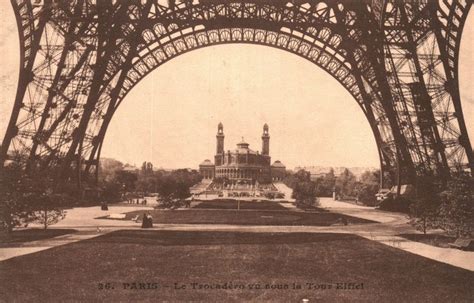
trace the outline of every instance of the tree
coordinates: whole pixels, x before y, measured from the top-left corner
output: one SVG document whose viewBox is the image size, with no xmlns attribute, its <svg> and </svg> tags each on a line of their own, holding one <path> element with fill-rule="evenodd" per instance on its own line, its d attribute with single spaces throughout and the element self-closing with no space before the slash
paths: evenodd
<svg viewBox="0 0 474 303">
<path fill-rule="evenodd" d="M 189 188 L 202 180 L 202 176 L 195 170 L 180 169 L 170 172 L 161 172 L 155 175 L 156 181 L 156 187 L 157 191 L 165 207 L 172 207 L 179 206 L 183 200 L 191 196 Z"/>
<path fill-rule="evenodd" d="M 283 180 L 284 183 L 289 187 L 294 189 L 299 182 L 306 181 L 310 181 L 311 179 L 310 180 L 311 175 L 309 171 L 304 170 L 300 170 L 295 173 L 292 173 L 288 172 L 286 176 Z"/>
<path fill-rule="evenodd" d="M 22 180 L 23 175 L 21 167 L 15 163 L 1 169 L 0 182 L 0 192 L 2 221 L 8 233 L 12 231 L 14 227 L 21 226 L 25 226 L 34 219 L 32 219 L 33 211 L 29 209 L 28 205 L 23 198 L 23 193 L 22 189 L 24 186 Z"/>
<path fill-rule="evenodd" d="M 375 195 L 379 191 L 380 169 L 375 171 L 367 171 L 362 174 L 359 183 L 358 181 L 355 188 L 355 192 L 359 200 L 364 203 L 370 205 L 374 205 L 376 201 Z"/>
<path fill-rule="evenodd" d="M 71 205 L 75 199 L 57 189 L 53 176 L 54 172 L 50 169 L 45 171 L 33 172 L 26 178 L 27 188 L 25 188 L 24 197 L 30 207 L 34 210 L 32 218 L 35 222 L 41 224 L 45 230 L 49 226 L 54 224 L 65 218 L 66 214 L 63 208 L 66 205 Z"/>
<path fill-rule="evenodd" d="M 109 158 L 101 158 L 99 164 L 99 173 L 98 178 L 99 182 L 109 182 L 115 179 L 117 171 L 119 171 L 123 169 L 123 163 L 117 160 Z"/>
<path fill-rule="evenodd" d="M 289 172 L 287 172 L 285 178 L 283 179 L 283 183 L 287 186 L 293 189 L 298 181 L 296 175 L 295 177 L 295 173 Z"/>
<path fill-rule="evenodd" d="M 115 181 L 124 186 L 124 190 L 129 191 L 134 191 L 136 186 L 136 182 L 138 178 L 136 174 L 132 172 L 122 170 L 117 172 L 116 176 Z"/>
<path fill-rule="evenodd" d="M 59 207 L 64 198 L 61 194 L 53 194 L 52 190 L 48 189 L 47 190 L 33 194 L 29 198 L 30 203 L 35 204 L 35 209 L 36 209 L 33 213 L 32 220 L 37 223 L 42 224 L 45 230 L 49 226 L 55 224 L 61 220 L 65 218 L 66 214 L 64 210 Z"/>
<path fill-rule="evenodd" d="M 345 168 L 342 174 L 337 178 L 336 183 L 336 188 L 338 192 L 344 196 L 354 196 L 356 195 L 356 191 L 355 191 L 357 180 L 355 176 L 352 172 L 346 168 Z"/>
<path fill-rule="evenodd" d="M 299 170 L 293 177 L 293 189 L 292 198 L 294 198 L 296 202 L 297 207 L 303 207 L 303 208 L 315 206 L 317 204 L 316 187 L 316 183 L 310 180 L 310 173 L 304 170 Z"/>
<path fill-rule="evenodd" d="M 418 230 L 426 234 L 427 230 L 437 228 L 439 227 L 439 218 L 440 220 L 439 212 L 440 200 L 439 198 L 440 188 L 435 177 L 433 176 L 421 176 L 417 178 L 416 185 L 416 196 L 413 203 L 410 206 L 410 216 L 411 218 L 410 223 Z"/>
<path fill-rule="evenodd" d="M 474 232 L 474 178 L 466 174 L 461 174 L 456 176 L 455 176 L 448 182 L 447 189 L 441 193 L 441 204 L 439 209 L 439 213 L 441 218 L 441 227 L 449 233 L 458 236 L 472 236 Z"/>
<path fill-rule="evenodd" d="M 141 169 L 141 174 L 145 176 L 153 175 L 153 164 L 150 162 L 145 162 L 147 161 L 143 162 Z"/>
<path fill-rule="evenodd" d="M 316 182 L 316 191 L 318 196 L 325 197 L 331 197 L 333 193 L 335 186 L 336 179 L 333 168 L 331 168 L 330 171 L 323 176 L 317 178 L 315 182 Z"/>
<path fill-rule="evenodd" d="M 182 200 L 183 200 L 191 196 L 190 189 L 189 191 L 189 187 L 186 183 L 182 182 L 177 182 L 176 187 L 174 193 L 173 193 L 175 198 Z"/>
<path fill-rule="evenodd" d="M 51 176 L 55 174 L 52 170 L 48 170 L 37 172 L 31 172 L 27 175 L 21 166 L 18 158 L 1 170 L 1 192 L 3 221 L 9 233 L 14 227 L 21 226 L 27 227 L 29 223 L 36 222 L 42 224 L 45 229 L 50 225 L 56 223 L 65 217 L 65 212 L 61 208 L 65 202 L 70 202 L 67 195 L 54 191 L 55 185 Z"/>
<path fill-rule="evenodd" d="M 103 182 L 102 185 L 102 199 L 106 202 L 116 202 L 120 200 L 122 194 L 123 188 L 121 184 L 113 180 L 109 182 Z"/>
</svg>

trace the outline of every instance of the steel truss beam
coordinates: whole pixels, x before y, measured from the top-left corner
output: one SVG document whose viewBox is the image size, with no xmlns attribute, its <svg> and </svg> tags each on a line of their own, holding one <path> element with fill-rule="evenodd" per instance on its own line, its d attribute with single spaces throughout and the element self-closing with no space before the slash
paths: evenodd
<svg viewBox="0 0 474 303">
<path fill-rule="evenodd" d="M 260 44 L 285 50 L 308 60 L 331 74 L 354 98 L 368 119 L 376 141 L 382 169 L 394 175 L 399 173 L 403 183 L 413 182 L 417 175 L 436 174 L 446 179 L 454 169 L 473 168 L 473 154 L 463 118 L 458 86 L 457 63 L 461 33 L 471 3 L 457 0 L 417 1 L 350 1 L 346 0 L 306 1 L 227 1 L 221 0 L 175 1 L 148 0 L 110 1 L 78 0 L 69 1 L 53 0 L 34 1 L 11 0 L 16 14 L 20 35 L 21 55 L 20 77 L 12 114 L 0 154 L 3 164 L 14 154 L 24 155 L 26 170 L 55 169 L 59 180 L 76 180 L 94 183 L 101 149 L 108 126 L 116 110 L 130 90 L 145 76 L 169 60 L 195 49 L 220 44 L 239 43 Z"/>
</svg>

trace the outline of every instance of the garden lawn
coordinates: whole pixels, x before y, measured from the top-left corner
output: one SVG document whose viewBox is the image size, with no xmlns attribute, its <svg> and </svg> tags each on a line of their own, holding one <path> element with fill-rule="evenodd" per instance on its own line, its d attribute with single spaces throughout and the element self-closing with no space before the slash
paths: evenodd
<svg viewBox="0 0 474 303">
<path fill-rule="evenodd" d="M 103 236 L 62 246 L 0 262 L 0 299 L 6 302 L 56 302 L 73 301 L 96 302 L 124 302 L 129 301 L 152 302 L 170 301 L 243 302 L 300 302 L 304 297 L 313 302 L 319 300 L 323 302 L 359 301 L 368 302 L 465 302 L 474 299 L 474 273 L 415 255 L 353 235 L 342 234 L 202 232 L 134 230 L 113 232 Z M 337 283 L 355 283 L 360 289 L 337 289 Z M 309 283 L 321 286 L 309 288 Z M 302 289 L 293 289 L 293 285 L 299 285 Z M 199 289 L 199 283 L 202 287 L 214 289 Z M 228 289 L 222 289 L 226 282 Z"/>
<path fill-rule="evenodd" d="M 374 223 L 374 221 L 353 217 L 337 213 L 325 212 L 306 212 L 284 211 L 250 210 L 229 210 L 207 209 L 181 209 L 179 210 L 151 210 L 149 211 L 153 218 L 153 223 L 158 224 L 219 224 L 242 225 L 270 225 L 293 226 L 329 226 L 335 224 L 341 224 L 341 220 L 346 219 L 349 224 L 357 224 Z M 125 220 L 130 220 L 138 215 L 141 220 L 145 211 L 133 211 L 126 214 Z M 106 217 L 101 217 L 100 219 L 106 219 Z"/>
<path fill-rule="evenodd" d="M 33 228 L 31 229 L 21 229 L 15 230 L 8 234 L 3 238 L 1 239 L 0 243 L 0 247 L 7 247 L 11 244 L 22 243 L 48 239 L 63 235 L 74 233 L 77 231 L 73 229 L 45 229 Z"/>
<path fill-rule="evenodd" d="M 240 201 L 240 209 L 268 210 L 286 210 L 288 209 L 281 205 L 277 202 L 267 201 L 258 202 L 244 201 Z M 219 200 L 215 201 L 203 201 L 193 206 L 193 208 L 204 209 L 237 209 L 239 203 L 235 200 Z"/>
</svg>

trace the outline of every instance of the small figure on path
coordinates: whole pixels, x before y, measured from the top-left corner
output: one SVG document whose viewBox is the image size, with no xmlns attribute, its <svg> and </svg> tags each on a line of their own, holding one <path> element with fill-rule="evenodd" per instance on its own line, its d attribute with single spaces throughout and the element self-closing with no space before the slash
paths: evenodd
<svg viewBox="0 0 474 303">
<path fill-rule="evenodd" d="M 150 213 L 148 211 L 147 216 L 148 226 L 146 227 L 151 228 L 153 227 L 153 219 Z"/>
<path fill-rule="evenodd" d="M 185 207 L 186 208 L 190 208 L 191 202 L 191 200 L 186 200 L 184 201 Z"/>
<path fill-rule="evenodd" d="M 142 226 L 140 227 L 144 228 L 147 228 L 148 226 L 148 217 L 146 213 L 145 214 L 144 212 L 142 222 Z"/>
<path fill-rule="evenodd" d="M 152 216 L 148 213 L 144 213 L 142 223 L 142 228 L 149 228 L 153 227 Z"/>
</svg>

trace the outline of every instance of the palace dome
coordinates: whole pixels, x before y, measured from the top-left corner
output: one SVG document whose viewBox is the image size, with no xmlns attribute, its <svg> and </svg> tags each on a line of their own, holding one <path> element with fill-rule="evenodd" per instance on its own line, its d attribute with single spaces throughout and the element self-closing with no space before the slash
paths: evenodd
<svg viewBox="0 0 474 303">
<path fill-rule="evenodd" d="M 208 159 L 204 160 L 200 165 L 201 166 L 214 166 L 214 164 Z"/>
<path fill-rule="evenodd" d="M 277 160 L 271 165 L 273 167 L 286 168 L 286 167 L 281 161 Z"/>
<path fill-rule="evenodd" d="M 254 151 L 249 148 L 249 143 L 245 142 L 243 137 L 242 140 L 242 141 L 238 143 L 237 144 L 237 148 L 235 151 L 235 153 L 240 154 L 245 154 L 247 153 L 252 154 L 256 154 L 258 153 Z"/>
</svg>

